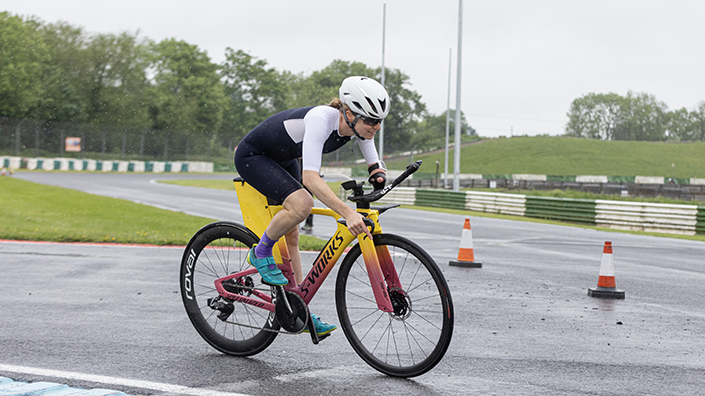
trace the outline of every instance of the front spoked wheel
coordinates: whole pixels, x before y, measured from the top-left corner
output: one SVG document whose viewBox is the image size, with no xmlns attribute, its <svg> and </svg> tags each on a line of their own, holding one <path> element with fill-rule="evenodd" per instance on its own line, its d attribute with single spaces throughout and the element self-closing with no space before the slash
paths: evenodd
<svg viewBox="0 0 705 396">
<path fill-rule="evenodd" d="M 250 230 L 239 224 L 226 222 L 218 222 L 207 225 L 197 232 L 188 244 L 182 259 L 180 277 L 182 299 L 188 315 L 193 325 L 201 336 L 212 346 L 223 353 L 239 356 L 249 356 L 259 353 L 269 346 L 275 339 L 279 326 L 274 317 L 274 313 L 246 304 L 220 297 L 215 287 L 215 280 L 249 268 L 246 259 L 248 251 L 259 239 Z M 248 295 L 257 284 L 258 290 L 271 296 L 271 287 L 260 285 L 259 276 L 248 276 L 231 280 L 223 284 L 225 288 L 233 293 Z"/>
<path fill-rule="evenodd" d="M 379 255 L 389 253 L 399 279 L 399 286 L 388 286 L 387 291 L 394 306 L 395 313 L 388 313 L 378 310 L 359 244 L 347 254 L 339 270 L 336 287 L 336 302 L 339 319 L 345 334 L 352 346 L 359 356 L 374 368 L 388 375 L 402 377 L 418 376 L 433 368 L 443 357 L 450 343 L 453 330 L 453 304 L 447 284 L 439 268 L 430 256 L 416 244 L 402 237 L 389 234 L 377 234 L 373 239 Z"/>
</svg>

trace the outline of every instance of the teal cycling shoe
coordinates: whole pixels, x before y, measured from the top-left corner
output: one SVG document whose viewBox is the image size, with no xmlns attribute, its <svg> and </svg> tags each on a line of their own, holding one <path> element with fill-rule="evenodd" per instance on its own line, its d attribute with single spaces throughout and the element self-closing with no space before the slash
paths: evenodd
<svg viewBox="0 0 705 396">
<path fill-rule="evenodd" d="M 272 256 L 261 258 L 257 258 L 254 251 L 256 246 L 255 244 L 248 253 L 247 257 L 247 261 L 250 265 L 254 266 L 262 277 L 262 282 L 269 285 L 276 286 L 283 286 L 288 284 L 288 280 L 277 266 Z"/>
<path fill-rule="evenodd" d="M 322 322 L 319 316 L 314 314 L 311 314 L 314 326 L 316 330 L 317 335 L 320 337 L 327 335 L 336 329 L 338 326 Z M 302 332 L 309 332 L 308 327 Z"/>
</svg>

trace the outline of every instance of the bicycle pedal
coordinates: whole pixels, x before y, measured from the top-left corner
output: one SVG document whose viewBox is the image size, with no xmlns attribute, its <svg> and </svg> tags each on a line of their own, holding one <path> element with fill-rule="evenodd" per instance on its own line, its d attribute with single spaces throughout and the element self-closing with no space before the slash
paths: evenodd
<svg viewBox="0 0 705 396">
<path fill-rule="evenodd" d="M 327 334 L 320 336 L 318 336 L 318 340 L 319 342 L 327 338 L 331 335 L 331 333 L 327 333 Z"/>
</svg>

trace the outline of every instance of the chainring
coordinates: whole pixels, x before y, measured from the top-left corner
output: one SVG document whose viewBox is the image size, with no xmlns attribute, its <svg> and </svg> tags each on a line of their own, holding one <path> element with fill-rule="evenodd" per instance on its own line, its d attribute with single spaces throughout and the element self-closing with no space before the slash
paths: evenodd
<svg viewBox="0 0 705 396">
<path fill-rule="evenodd" d="M 289 332 L 296 333 L 302 332 L 306 327 L 309 316 L 309 311 L 307 305 L 299 295 L 295 293 L 287 291 L 285 294 L 291 308 L 291 313 L 289 310 L 283 298 L 277 293 L 275 308 L 276 318 L 282 328 Z"/>
</svg>

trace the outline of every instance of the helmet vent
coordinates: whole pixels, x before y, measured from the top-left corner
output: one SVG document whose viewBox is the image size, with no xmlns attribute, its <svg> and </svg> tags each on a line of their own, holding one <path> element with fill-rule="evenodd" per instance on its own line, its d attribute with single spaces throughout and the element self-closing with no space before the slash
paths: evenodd
<svg viewBox="0 0 705 396">
<path fill-rule="evenodd" d="M 352 103 L 357 109 L 359 113 L 361 111 L 363 113 L 365 112 L 364 109 L 359 102 L 355 101 L 352 101 Z"/>
<path fill-rule="evenodd" d="M 377 108 L 372 100 L 368 97 L 366 97 L 366 99 L 368 103 L 372 109 L 375 113 L 375 114 L 379 113 L 377 109 Z"/>
<path fill-rule="evenodd" d="M 386 109 L 386 99 L 385 101 L 384 99 L 379 101 L 380 103 L 380 105 L 383 113 Z"/>
</svg>

